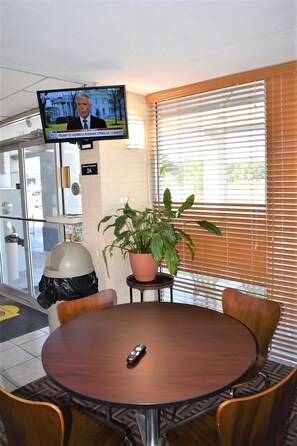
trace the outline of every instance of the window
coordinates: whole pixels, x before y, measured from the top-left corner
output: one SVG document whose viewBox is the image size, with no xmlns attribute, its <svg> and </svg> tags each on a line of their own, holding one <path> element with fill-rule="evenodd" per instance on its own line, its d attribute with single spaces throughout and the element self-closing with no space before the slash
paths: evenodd
<svg viewBox="0 0 297 446">
<path fill-rule="evenodd" d="M 171 189 L 173 199 L 177 205 L 190 194 L 195 193 L 196 203 L 189 213 L 189 219 L 206 219 L 218 225 L 224 234 L 222 238 L 215 237 L 195 226 L 191 227 L 191 236 L 195 242 L 197 252 L 193 262 L 187 250 L 180 247 L 181 263 L 174 290 L 175 300 L 201 304 L 221 311 L 221 292 L 227 286 L 238 288 L 262 298 L 274 299 L 283 304 L 282 318 L 273 342 L 273 353 L 288 359 L 296 359 L 297 333 L 296 329 L 297 313 L 296 285 L 297 281 L 297 207 L 297 146 L 297 85 L 296 62 L 276 66 L 146 96 L 151 109 L 151 137 L 153 173 L 155 178 L 156 203 L 166 187 Z M 168 166 L 165 176 L 159 177 L 159 168 L 164 165 Z"/>
<path fill-rule="evenodd" d="M 176 114 L 172 109 L 172 101 L 158 105 L 158 164 L 167 165 L 167 175 L 164 179 L 164 183 L 174 192 L 176 199 L 181 200 L 194 192 L 197 200 L 213 202 L 244 203 L 248 202 L 265 203 L 265 152 L 266 140 L 265 117 L 265 83 L 261 81 L 190 96 L 179 102 Z"/>
</svg>

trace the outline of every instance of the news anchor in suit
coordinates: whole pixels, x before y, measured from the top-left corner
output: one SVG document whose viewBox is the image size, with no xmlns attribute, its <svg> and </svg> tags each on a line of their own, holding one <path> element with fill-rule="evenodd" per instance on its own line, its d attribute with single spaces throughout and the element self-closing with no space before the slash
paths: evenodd
<svg viewBox="0 0 297 446">
<path fill-rule="evenodd" d="M 67 130 L 83 129 L 102 128 L 106 128 L 107 126 L 105 120 L 96 117 L 90 114 L 92 106 L 89 95 L 86 93 L 82 93 L 76 96 L 76 102 L 78 111 L 80 116 L 75 118 L 68 122 L 67 126 Z"/>
</svg>

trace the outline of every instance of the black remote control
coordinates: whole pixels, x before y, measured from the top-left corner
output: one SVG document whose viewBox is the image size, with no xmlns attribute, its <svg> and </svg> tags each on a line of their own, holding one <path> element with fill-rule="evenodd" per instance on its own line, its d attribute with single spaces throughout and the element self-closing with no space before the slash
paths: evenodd
<svg viewBox="0 0 297 446">
<path fill-rule="evenodd" d="M 127 363 L 130 365 L 134 364 L 142 357 L 146 350 L 146 346 L 143 344 L 140 344 L 136 345 L 127 358 Z"/>
</svg>

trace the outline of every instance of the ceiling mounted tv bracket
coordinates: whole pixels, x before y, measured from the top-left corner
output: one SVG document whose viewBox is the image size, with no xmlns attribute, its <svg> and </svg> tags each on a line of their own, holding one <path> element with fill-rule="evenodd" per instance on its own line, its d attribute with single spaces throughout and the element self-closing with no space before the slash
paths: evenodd
<svg viewBox="0 0 297 446">
<path fill-rule="evenodd" d="M 93 143 L 92 141 L 85 140 L 77 142 L 78 146 L 81 150 L 84 150 L 93 149 Z"/>
</svg>

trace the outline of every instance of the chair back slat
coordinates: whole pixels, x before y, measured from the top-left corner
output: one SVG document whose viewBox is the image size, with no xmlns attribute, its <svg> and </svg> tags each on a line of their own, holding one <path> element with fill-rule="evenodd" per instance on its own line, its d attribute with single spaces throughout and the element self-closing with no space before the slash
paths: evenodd
<svg viewBox="0 0 297 446">
<path fill-rule="evenodd" d="M 258 298 L 232 288 L 227 288 L 223 291 L 222 300 L 223 312 L 235 318 L 245 324 L 250 329 L 257 339 L 259 351 L 258 365 L 260 364 L 259 369 L 261 369 L 264 363 L 268 353 L 270 344 L 280 319 L 281 315 L 281 305 L 277 302 L 266 299 Z"/>
<path fill-rule="evenodd" d="M 92 414 L 82 408 L 70 405 L 63 406 L 61 409 L 57 406 L 48 402 L 40 402 L 27 400 L 16 396 L 0 387 L 0 412 L 9 446 L 93 446 L 97 445 L 112 446 L 122 446 L 125 441 L 125 431 L 116 425 Z"/>
<path fill-rule="evenodd" d="M 286 428 L 292 401 L 296 395 L 297 377 L 297 365 L 284 379 L 268 389 L 251 396 L 230 399 L 213 407 L 209 407 L 203 411 L 169 427 L 166 432 L 165 437 L 167 441 L 166 445 L 175 446 L 195 445 L 204 446 L 283 446 L 285 441 Z"/>
<path fill-rule="evenodd" d="M 282 446 L 284 442 L 285 429 L 289 414 L 290 405 L 293 399 L 297 384 L 297 366 L 284 379 L 274 386 L 260 393 L 248 397 L 236 398 L 226 401 L 219 406 L 216 417 L 219 434 L 220 436 L 221 446 Z"/>
<path fill-rule="evenodd" d="M 64 421 L 62 413 L 58 407 L 53 404 L 44 402 L 27 401 L 12 394 L 0 388 L 0 411 L 6 434 L 9 446 L 31 445 L 46 446 L 62 446 L 64 441 Z"/>
<path fill-rule="evenodd" d="M 116 294 L 115 290 L 111 289 L 106 289 L 85 297 L 81 298 L 67 301 L 63 301 L 57 305 L 57 310 L 58 318 L 61 324 L 62 325 L 68 321 L 81 314 L 92 311 L 109 307 L 116 303 Z"/>
</svg>

